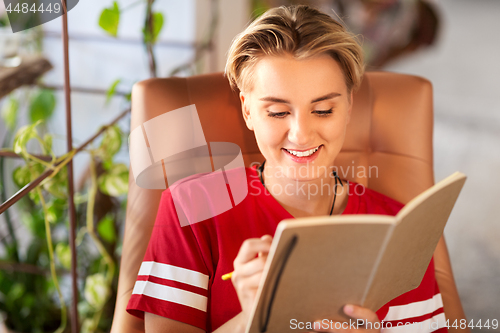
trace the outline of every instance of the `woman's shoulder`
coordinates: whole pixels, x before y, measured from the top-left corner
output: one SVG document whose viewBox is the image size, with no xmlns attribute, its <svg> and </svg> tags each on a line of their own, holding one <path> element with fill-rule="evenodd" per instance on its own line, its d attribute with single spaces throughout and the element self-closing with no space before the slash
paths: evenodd
<svg viewBox="0 0 500 333">
<path fill-rule="evenodd" d="M 239 212 L 250 204 L 255 205 L 262 195 L 262 189 L 257 188 L 261 192 L 255 193 L 256 184 L 252 184 L 259 179 L 257 174 L 254 168 L 245 168 L 241 167 L 224 170 L 217 170 L 213 172 L 196 174 L 182 179 L 176 182 L 163 191 L 160 203 L 159 212 L 169 212 L 176 211 L 181 226 L 189 224 L 191 225 L 203 221 L 207 221 L 215 217 L 221 218 L 227 216 L 223 213 L 233 213 L 233 207 Z"/>
<path fill-rule="evenodd" d="M 228 189 L 233 192 L 243 188 L 239 196 L 244 196 L 251 182 L 259 179 L 255 167 L 249 168 L 238 167 L 226 170 L 218 170 L 208 173 L 198 173 L 184 178 L 174 183 L 162 192 L 162 201 L 171 201 L 173 196 L 177 197 L 180 193 L 193 195 L 196 193 L 200 193 L 208 199 L 214 200 L 219 199 L 221 194 L 225 194 Z M 230 194 L 235 195 L 235 193 Z"/>
<path fill-rule="evenodd" d="M 356 182 L 349 182 L 349 200 L 344 214 L 368 214 L 391 215 L 396 215 L 404 205 L 390 197 Z"/>
</svg>

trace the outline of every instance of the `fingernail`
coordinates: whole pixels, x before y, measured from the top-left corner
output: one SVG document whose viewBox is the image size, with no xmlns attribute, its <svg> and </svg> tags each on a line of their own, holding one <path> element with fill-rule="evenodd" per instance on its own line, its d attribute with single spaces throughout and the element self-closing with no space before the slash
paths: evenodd
<svg viewBox="0 0 500 333">
<path fill-rule="evenodd" d="M 352 305 L 348 305 L 344 306 L 344 312 L 347 314 L 352 314 L 354 311 L 354 309 Z"/>
</svg>

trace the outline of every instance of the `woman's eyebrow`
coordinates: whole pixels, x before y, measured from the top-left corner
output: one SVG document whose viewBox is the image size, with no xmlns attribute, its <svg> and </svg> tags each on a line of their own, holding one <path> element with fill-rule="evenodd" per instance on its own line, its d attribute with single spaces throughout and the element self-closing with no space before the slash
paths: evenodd
<svg viewBox="0 0 500 333">
<path fill-rule="evenodd" d="M 331 93 L 330 93 L 321 97 L 314 99 L 311 102 L 311 104 L 314 103 L 325 100 L 331 99 L 342 95 L 339 93 L 333 92 Z"/>
<path fill-rule="evenodd" d="M 287 104 L 291 104 L 291 102 L 287 100 L 284 99 L 271 96 L 267 96 L 262 98 L 258 100 L 263 101 L 270 102 Z M 316 98 L 311 101 L 311 104 L 314 103 L 325 100 L 331 99 L 340 96 L 342 94 L 333 92 L 326 95 Z"/>
<path fill-rule="evenodd" d="M 275 97 L 269 96 L 258 99 L 261 101 L 264 101 L 278 103 L 288 104 L 292 103 L 290 101 Z"/>
</svg>

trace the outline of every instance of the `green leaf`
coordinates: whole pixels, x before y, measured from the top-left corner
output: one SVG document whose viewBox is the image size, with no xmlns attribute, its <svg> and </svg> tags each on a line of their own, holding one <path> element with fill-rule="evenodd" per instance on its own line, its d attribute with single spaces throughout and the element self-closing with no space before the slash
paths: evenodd
<svg viewBox="0 0 500 333">
<path fill-rule="evenodd" d="M 94 310 L 87 301 L 83 300 L 82 300 L 78 303 L 77 308 L 78 306 L 78 312 L 82 318 L 89 317 L 93 314 Z M 82 332 L 83 333 L 83 329 Z"/>
<path fill-rule="evenodd" d="M 3 16 L 0 16 L 0 27 L 9 27 L 10 25 L 7 15 L 4 14 Z"/>
<path fill-rule="evenodd" d="M 51 117 L 54 111 L 56 104 L 56 100 L 55 96 L 51 90 L 43 89 L 32 99 L 29 112 L 31 123 L 35 123 L 39 120 L 45 121 Z"/>
<path fill-rule="evenodd" d="M 14 183 L 20 188 L 24 187 L 27 184 L 31 181 L 31 174 L 29 170 L 27 165 L 22 166 L 18 167 L 13 171 L 12 175 Z"/>
<path fill-rule="evenodd" d="M 104 161 L 111 159 L 119 150 L 122 144 L 122 134 L 120 128 L 117 126 L 110 126 L 105 132 L 99 148 L 100 152 L 99 151 L 101 159 Z"/>
<path fill-rule="evenodd" d="M 47 151 L 52 151 L 53 134 L 46 133 L 43 138 L 43 140 L 45 147 Z"/>
<path fill-rule="evenodd" d="M 39 239 L 45 239 L 46 234 L 45 233 L 45 226 L 43 213 L 41 207 L 40 209 L 36 209 L 29 211 L 23 212 L 21 216 L 21 220 L 28 230 Z M 40 252 L 37 259 L 41 259 L 40 258 L 41 253 Z M 36 191 L 32 191 L 29 193 L 36 193 Z"/>
<path fill-rule="evenodd" d="M 118 80 L 115 80 L 107 91 L 106 96 L 106 105 L 107 105 L 115 93 L 117 85 L 121 82 L 121 79 L 116 79 Z"/>
<path fill-rule="evenodd" d="M 44 167 L 38 163 L 30 162 L 29 166 L 27 165 L 21 166 L 15 169 L 12 174 L 13 180 L 16 185 L 21 188 L 25 186 L 25 185 L 39 177 L 44 171 Z"/>
<path fill-rule="evenodd" d="M 163 27 L 164 23 L 164 17 L 162 13 L 161 12 L 157 12 L 152 14 L 153 16 L 153 36 L 152 40 L 154 44 L 155 43 Z"/>
<path fill-rule="evenodd" d="M 55 248 L 56 255 L 60 262 L 62 266 L 68 269 L 72 268 L 71 267 L 71 252 L 70 247 L 66 244 L 62 243 L 58 243 Z"/>
<path fill-rule="evenodd" d="M 105 8 L 102 12 L 99 19 L 99 26 L 105 31 L 112 36 L 115 37 L 117 36 L 118 29 L 120 18 L 120 10 L 117 2 L 115 0 L 112 7 Z"/>
<path fill-rule="evenodd" d="M 116 239 L 116 234 L 113 217 L 108 214 L 100 221 L 97 227 L 97 230 L 102 239 L 109 243 L 113 243 Z"/>
<path fill-rule="evenodd" d="M 27 165 L 22 166 L 15 169 L 12 175 L 14 183 L 21 188 L 32 181 L 33 181 L 37 178 L 42 174 L 44 170 L 44 166 L 35 162 L 29 162 L 29 166 Z M 30 199 L 36 203 L 38 203 L 40 198 L 38 197 L 37 191 L 33 190 L 28 193 Z"/>
<path fill-rule="evenodd" d="M 28 194 L 29 198 L 36 204 L 39 204 L 40 203 L 40 199 L 39 195 L 37 191 L 30 191 Z"/>
<path fill-rule="evenodd" d="M 21 283 L 17 283 L 9 290 L 8 294 L 8 298 L 13 299 L 20 299 L 24 294 L 26 290 L 25 286 Z"/>
<path fill-rule="evenodd" d="M 104 170 L 109 171 L 110 171 L 114 164 L 112 160 L 113 159 L 106 159 L 105 162 L 104 160 L 102 165 L 104 169 Z"/>
<path fill-rule="evenodd" d="M 102 308 L 108 297 L 110 290 L 105 277 L 102 273 L 97 273 L 87 277 L 85 285 L 84 294 L 85 298 L 90 305 L 97 309 Z"/>
<path fill-rule="evenodd" d="M 122 164 L 116 164 L 112 166 L 110 171 L 102 175 L 98 179 L 99 189 L 104 193 L 111 196 L 119 196 L 127 193 L 128 189 L 128 169 L 126 165 Z"/>
<path fill-rule="evenodd" d="M 67 199 L 67 169 L 62 169 L 52 178 L 46 182 L 43 186 L 44 189 L 57 198 L 65 200 Z"/>
<path fill-rule="evenodd" d="M 19 104 L 18 100 L 12 97 L 11 96 L 5 104 L 2 110 L 1 115 L 7 127 L 10 131 L 13 131 L 15 127 L 16 123 L 19 106 Z"/>
<path fill-rule="evenodd" d="M 160 12 L 153 12 L 152 15 L 152 36 L 147 26 L 143 27 L 143 37 L 145 42 L 157 43 L 156 42 L 158 37 L 163 27 L 164 23 L 164 17 L 162 13 Z"/>
<path fill-rule="evenodd" d="M 47 204 L 47 218 L 49 222 L 54 224 L 62 220 L 63 215 L 66 207 L 65 202 L 65 200 L 60 199 L 56 199 L 51 201 Z"/>
<path fill-rule="evenodd" d="M 86 318 L 84 319 L 83 319 L 81 327 L 81 333 L 91 333 L 95 331 L 94 324 L 94 320 L 91 318 Z"/>
<path fill-rule="evenodd" d="M 27 144 L 31 139 L 35 138 L 39 135 L 38 134 L 35 127 L 40 123 L 38 121 L 37 123 L 21 127 L 17 132 L 14 138 L 14 142 L 13 146 L 14 152 L 18 154 L 22 154 L 26 152 L 26 148 Z"/>
</svg>

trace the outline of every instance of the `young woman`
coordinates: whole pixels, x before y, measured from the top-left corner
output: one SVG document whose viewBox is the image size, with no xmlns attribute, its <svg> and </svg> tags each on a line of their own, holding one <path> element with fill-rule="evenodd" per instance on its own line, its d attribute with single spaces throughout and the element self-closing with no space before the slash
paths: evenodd
<svg viewBox="0 0 500 333">
<path fill-rule="evenodd" d="M 239 89 L 243 115 L 248 128 L 254 132 L 260 150 L 267 162 L 259 167 L 247 169 L 249 195 L 233 209 L 207 220 L 184 227 L 180 226 L 169 189 L 163 193 L 152 237 L 132 296 L 127 309 L 131 314 L 145 318 L 146 332 L 245 332 L 261 275 L 277 224 L 285 218 L 340 214 L 377 214 L 396 215 L 402 204 L 358 184 L 343 182 L 330 171 L 342 147 L 351 112 L 353 91 L 359 86 L 363 73 L 362 50 L 353 37 L 331 17 L 307 6 L 272 8 L 253 23 L 233 41 L 226 64 L 226 74 L 232 87 Z M 345 305 L 344 310 L 350 317 L 370 322 L 391 321 L 394 327 L 399 322 L 438 322 L 438 330 L 425 327 L 414 332 L 445 332 L 442 300 L 435 277 L 434 264 L 432 260 L 419 287 L 394 299 L 376 312 L 355 305 Z M 405 312 L 409 304 L 421 314 L 410 319 Z M 222 281 L 221 276 L 234 270 L 231 281 Z M 315 331 L 322 332 L 339 331 L 332 329 L 322 329 L 318 326 Z M 360 331 L 381 331 L 359 327 Z"/>
</svg>

